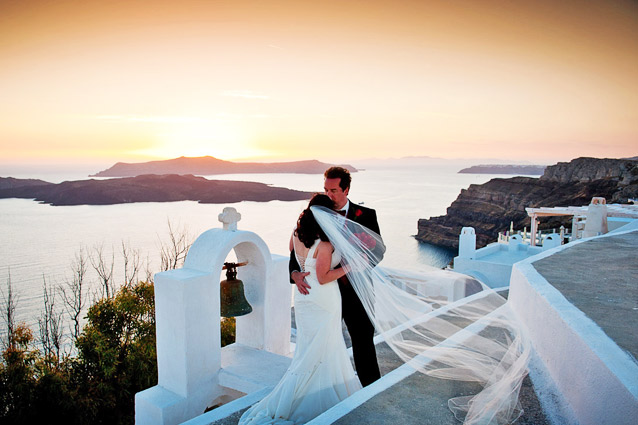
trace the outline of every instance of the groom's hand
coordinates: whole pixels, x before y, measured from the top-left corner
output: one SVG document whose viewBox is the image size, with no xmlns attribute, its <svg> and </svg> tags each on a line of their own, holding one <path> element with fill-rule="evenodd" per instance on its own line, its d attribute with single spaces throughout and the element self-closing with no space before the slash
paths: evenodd
<svg viewBox="0 0 638 425">
<path fill-rule="evenodd" d="M 310 285 L 308 285 L 304 278 L 311 273 L 307 272 L 294 271 L 290 274 L 292 279 L 296 285 L 298 290 L 301 294 L 305 295 L 309 294 Z"/>
</svg>

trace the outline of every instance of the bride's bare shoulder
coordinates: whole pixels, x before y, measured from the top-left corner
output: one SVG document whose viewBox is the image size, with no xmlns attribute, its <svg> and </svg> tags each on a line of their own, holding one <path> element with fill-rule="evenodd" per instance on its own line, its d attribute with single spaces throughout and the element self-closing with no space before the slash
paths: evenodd
<svg viewBox="0 0 638 425">
<path fill-rule="evenodd" d="M 330 242 L 324 241 L 320 241 L 317 247 L 318 252 L 319 251 L 323 251 L 330 252 L 330 253 L 334 251 L 334 247 L 333 246 Z"/>
</svg>

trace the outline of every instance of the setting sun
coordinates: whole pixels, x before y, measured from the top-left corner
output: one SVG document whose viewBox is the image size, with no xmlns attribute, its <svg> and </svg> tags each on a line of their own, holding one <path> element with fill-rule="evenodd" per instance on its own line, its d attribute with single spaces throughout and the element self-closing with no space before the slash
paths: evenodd
<svg viewBox="0 0 638 425">
<path fill-rule="evenodd" d="M 194 117 L 150 117 L 146 118 L 137 118 L 138 121 L 148 123 L 153 142 L 151 146 L 126 152 L 135 156 L 145 156 L 157 158 L 172 158 L 182 156 L 196 157 L 209 155 L 222 159 L 236 159 L 251 156 L 261 156 L 268 153 L 253 146 L 246 128 L 242 124 L 240 119 L 231 117 L 204 118 Z"/>
</svg>

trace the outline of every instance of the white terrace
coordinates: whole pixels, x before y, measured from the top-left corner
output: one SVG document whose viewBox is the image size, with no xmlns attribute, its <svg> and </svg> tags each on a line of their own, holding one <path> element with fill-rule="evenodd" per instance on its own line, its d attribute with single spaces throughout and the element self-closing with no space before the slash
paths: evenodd
<svg viewBox="0 0 638 425">
<path fill-rule="evenodd" d="M 576 207 L 572 206 L 566 207 L 551 207 L 525 208 L 531 220 L 531 234 L 535 236 L 537 232 L 538 220 L 543 217 L 558 216 L 573 216 L 572 225 L 572 240 L 604 234 L 638 218 L 638 205 L 632 204 L 611 204 L 607 205 L 605 198 L 600 198 L 594 197 L 589 206 Z M 536 238 L 531 238 L 531 246 L 536 245 Z"/>
<path fill-rule="evenodd" d="M 260 237 L 252 232 L 237 230 L 238 213 L 232 207 L 219 216 L 225 227 L 205 231 L 193 244 L 182 269 L 158 273 L 155 278 L 158 385 L 135 395 L 135 424 L 171 424 L 205 425 L 221 423 L 262 398 L 282 376 L 291 359 L 291 286 L 288 279 L 287 256 L 273 255 Z M 557 239 L 546 240 L 543 248 L 526 245 L 515 237 L 504 247 L 510 257 L 522 250 L 543 250 L 540 254 L 518 261 L 504 286 L 510 285 L 509 299 L 533 342 L 534 352 L 529 374 L 545 414 L 551 424 L 633 424 L 638 414 L 638 364 L 631 353 L 638 354 L 634 324 L 638 323 L 637 306 L 632 304 L 636 294 L 635 277 L 638 272 L 638 219 L 629 224 L 603 236 L 595 236 L 564 245 Z M 393 394 L 406 385 L 418 392 L 421 388 L 408 382 L 412 372 L 401 366 L 313 420 L 314 425 L 338 422 L 345 425 L 366 422 L 368 412 L 378 421 L 383 414 L 391 415 L 384 422 L 411 423 L 401 412 L 376 407 L 384 394 Z M 222 266 L 231 250 L 235 252 L 238 262 L 248 262 L 239 275 L 245 286 L 245 295 L 254 312 L 237 318 L 236 343 L 220 348 L 220 282 Z M 473 232 L 469 229 L 461 236 L 462 246 L 458 259 L 479 258 L 481 250 L 471 249 Z M 419 402 L 405 405 L 411 415 L 435 423 Z M 612 309 L 616 316 L 610 321 L 608 301 L 620 286 L 631 292 L 628 297 L 622 294 Z M 464 294 L 450 287 L 446 292 L 449 302 Z M 491 279 L 496 274 L 493 269 L 485 269 L 480 277 Z M 598 288 L 605 289 L 605 295 L 591 299 L 591 293 Z M 611 273 L 617 282 L 606 284 L 605 273 Z M 433 385 L 426 385 L 421 396 L 426 398 Z M 629 330 L 623 329 L 616 336 L 617 328 L 629 323 Z M 554 287 L 560 280 L 564 286 L 561 292 Z M 621 258 L 622 264 L 613 264 L 612 258 Z M 565 271 L 560 265 L 575 263 Z M 206 413 L 207 407 L 222 405 Z M 592 310 L 592 301 L 605 301 L 595 305 Z M 599 313 L 603 319 L 592 319 Z"/>
<path fill-rule="evenodd" d="M 454 258 L 454 270 L 460 273 L 467 274 L 480 280 L 492 288 L 501 288 L 509 285 L 513 264 L 547 250 L 563 244 L 566 238 L 564 232 L 541 235 L 537 229 L 539 219 L 544 217 L 557 216 L 573 216 L 570 242 L 580 239 L 604 234 L 620 228 L 633 221 L 638 219 L 638 205 L 614 204 L 607 205 L 604 198 L 593 198 L 589 206 L 575 207 L 553 207 L 525 208 L 531 220 L 530 238 L 525 234 L 511 234 L 506 237 L 501 237 L 498 241 L 480 249 L 476 249 L 476 238 L 474 229 L 470 227 L 463 228 L 459 237 L 459 251 L 458 256 Z"/>
</svg>

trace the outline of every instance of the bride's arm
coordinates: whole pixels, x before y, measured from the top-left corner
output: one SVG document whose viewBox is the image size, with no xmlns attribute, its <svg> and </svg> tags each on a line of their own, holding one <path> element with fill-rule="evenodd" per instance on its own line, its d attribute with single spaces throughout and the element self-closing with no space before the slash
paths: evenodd
<svg viewBox="0 0 638 425">
<path fill-rule="evenodd" d="M 317 250 L 316 265 L 317 279 L 320 284 L 324 284 L 338 279 L 346 274 L 347 270 L 346 268 L 330 269 L 331 265 L 333 246 L 328 242 L 323 242 L 323 241 L 318 244 Z"/>
</svg>

